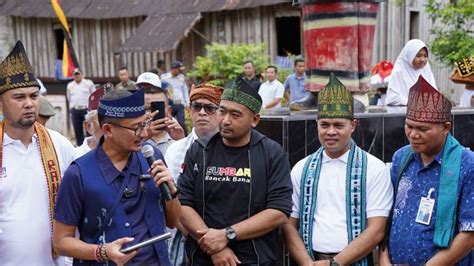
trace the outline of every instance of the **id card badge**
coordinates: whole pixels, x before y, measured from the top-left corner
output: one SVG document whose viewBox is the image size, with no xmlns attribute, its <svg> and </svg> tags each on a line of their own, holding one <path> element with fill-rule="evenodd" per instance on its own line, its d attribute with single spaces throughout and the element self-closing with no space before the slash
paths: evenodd
<svg viewBox="0 0 474 266">
<path fill-rule="evenodd" d="M 427 225 L 431 224 L 430 223 L 435 203 L 435 199 L 431 198 L 432 192 L 434 192 L 434 188 L 430 188 L 427 197 L 421 197 L 421 198 L 415 222 L 422 224 Z"/>
</svg>

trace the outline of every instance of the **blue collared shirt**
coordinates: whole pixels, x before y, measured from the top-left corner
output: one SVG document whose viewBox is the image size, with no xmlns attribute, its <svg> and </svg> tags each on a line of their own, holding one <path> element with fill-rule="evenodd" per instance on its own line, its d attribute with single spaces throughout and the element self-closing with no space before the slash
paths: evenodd
<svg viewBox="0 0 474 266">
<path fill-rule="evenodd" d="M 130 180 L 127 185 L 128 191 L 127 196 L 123 195 L 120 203 L 127 217 L 134 241 L 131 243 L 137 243 L 151 237 L 149 230 L 145 221 L 145 201 L 142 187 L 137 177 L 143 172 L 136 152 L 131 154 L 126 165 L 121 172 L 115 167 L 100 144 L 96 149 L 90 152 L 96 152 L 96 157 L 99 167 L 97 175 L 95 176 L 82 177 L 79 168 L 76 164 L 72 163 L 65 173 L 61 185 L 60 193 L 58 195 L 54 219 L 66 224 L 78 227 L 82 218 L 83 208 L 82 200 L 85 193 L 82 184 L 81 178 L 99 178 L 103 175 L 105 181 L 109 184 L 113 183 L 117 193 L 118 193 L 121 185 L 124 180 Z M 136 264 L 155 264 L 159 261 L 152 245 L 140 248 L 140 252 L 132 259 L 131 263 Z M 160 153 L 155 151 L 155 157 L 164 160 Z M 116 197 L 112 194 L 111 197 Z"/>
<path fill-rule="evenodd" d="M 436 215 L 436 211 L 443 151 L 441 151 L 429 165 L 424 165 L 419 154 L 414 154 L 413 158 L 402 175 L 399 183 L 394 206 L 392 225 L 390 233 L 390 238 L 389 249 L 391 262 L 394 264 L 401 264 L 420 265 L 424 264 L 440 250 L 433 243 Z M 465 150 L 462 155 L 459 180 L 458 179 L 457 189 L 459 197 L 456 215 L 455 229 L 454 236 L 461 232 L 474 232 L 474 155 L 471 151 Z M 431 197 L 435 199 L 435 204 L 429 226 L 415 222 L 421 198 L 422 197 L 427 197 L 428 193 L 431 188 L 435 189 Z M 400 150 L 408 148 L 404 147 L 394 154 L 391 172 L 392 183 L 397 182 L 397 175 L 403 159 L 403 154 Z M 457 265 L 473 265 L 474 261 L 474 252 L 470 252 L 467 256 L 462 259 Z"/>
<path fill-rule="evenodd" d="M 306 91 L 304 87 L 305 83 L 305 76 L 297 77 L 295 73 L 294 73 L 290 75 L 289 75 L 286 80 L 284 85 L 285 89 L 286 90 L 290 90 L 290 102 L 297 101 L 295 100 L 300 100 L 310 94 L 310 92 Z"/>
</svg>

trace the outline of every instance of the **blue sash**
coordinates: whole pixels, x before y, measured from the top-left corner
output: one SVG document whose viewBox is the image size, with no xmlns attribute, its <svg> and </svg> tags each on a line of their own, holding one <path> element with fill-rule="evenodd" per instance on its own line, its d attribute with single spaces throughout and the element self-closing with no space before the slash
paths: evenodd
<svg viewBox="0 0 474 266">
<path fill-rule="evenodd" d="M 367 228 L 366 207 L 366 182 L 367 154 L 361 149 L 351 140 L 350 148 L 346 172 L 346 218 L 348 239 L 349 243 L 359 236 Z M 300 215 L 299 226 L 300 234 L 310 257 L 314 260 L 312 243 L 313 233 L 313 222 L 316 205 L 318 186 L 320 174 L 322 155 L 325 148 L 321 147 L 306 160 L 303 172 L 300 189 L 301 193 L 300 200 Z M 353 265 L 368 265 L 367 257 L 362 259 Z"/>
</svg>

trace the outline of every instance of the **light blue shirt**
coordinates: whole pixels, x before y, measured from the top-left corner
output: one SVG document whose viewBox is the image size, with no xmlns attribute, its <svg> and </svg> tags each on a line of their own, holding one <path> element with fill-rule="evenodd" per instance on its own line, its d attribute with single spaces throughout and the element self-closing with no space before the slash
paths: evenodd
<svg viewBox="0 0 474 266">
<path fill-rule="evenodd" d="M 300 100 L 305 97 L 309 95 L 310 92 L 306 91 L 304 87 L 305 81 L 305 77 L 304 75 L 298 78 L 295 73 L 293 73 L 287 77 L 284 87 L 285 87 L 285 90 L 290 90 L 290 102 Z"/>
<path fill-rule="evenodd" d="M 188 85 L 187 87 L 185 76 L 181 74 L 174 76 L 169 72 L 170 73 L 162 74 L 163 80 L 168 82 L 171 86 L 173 90 L 172 95 L 172 100 L 177 101 L 179 99 L 184 106 L 189 106 L 189 94 Z"/>
</svg>

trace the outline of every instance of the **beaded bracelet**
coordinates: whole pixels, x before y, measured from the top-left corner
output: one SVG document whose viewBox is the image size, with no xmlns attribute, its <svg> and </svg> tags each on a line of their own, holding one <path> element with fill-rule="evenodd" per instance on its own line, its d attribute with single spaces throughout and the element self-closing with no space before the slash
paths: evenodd
<svg viewBox="0 0 474 266">
<path fill-rule="evenodd" d="M 97 262 L 102 263 L 103 261 L 101 260 L 100 253 L 100 247 L 99 245 L 95 245 L 94 248 L 94 257 Z"/>
<path fill-rule="evenodd" d="M 101 244 L 99 250 L 100 250 L 100 254 L 99 254 L 102 261 L 103 262 L 109 261 L 109 258 L 106 251 L 106 244 Z"/>
</svg>

